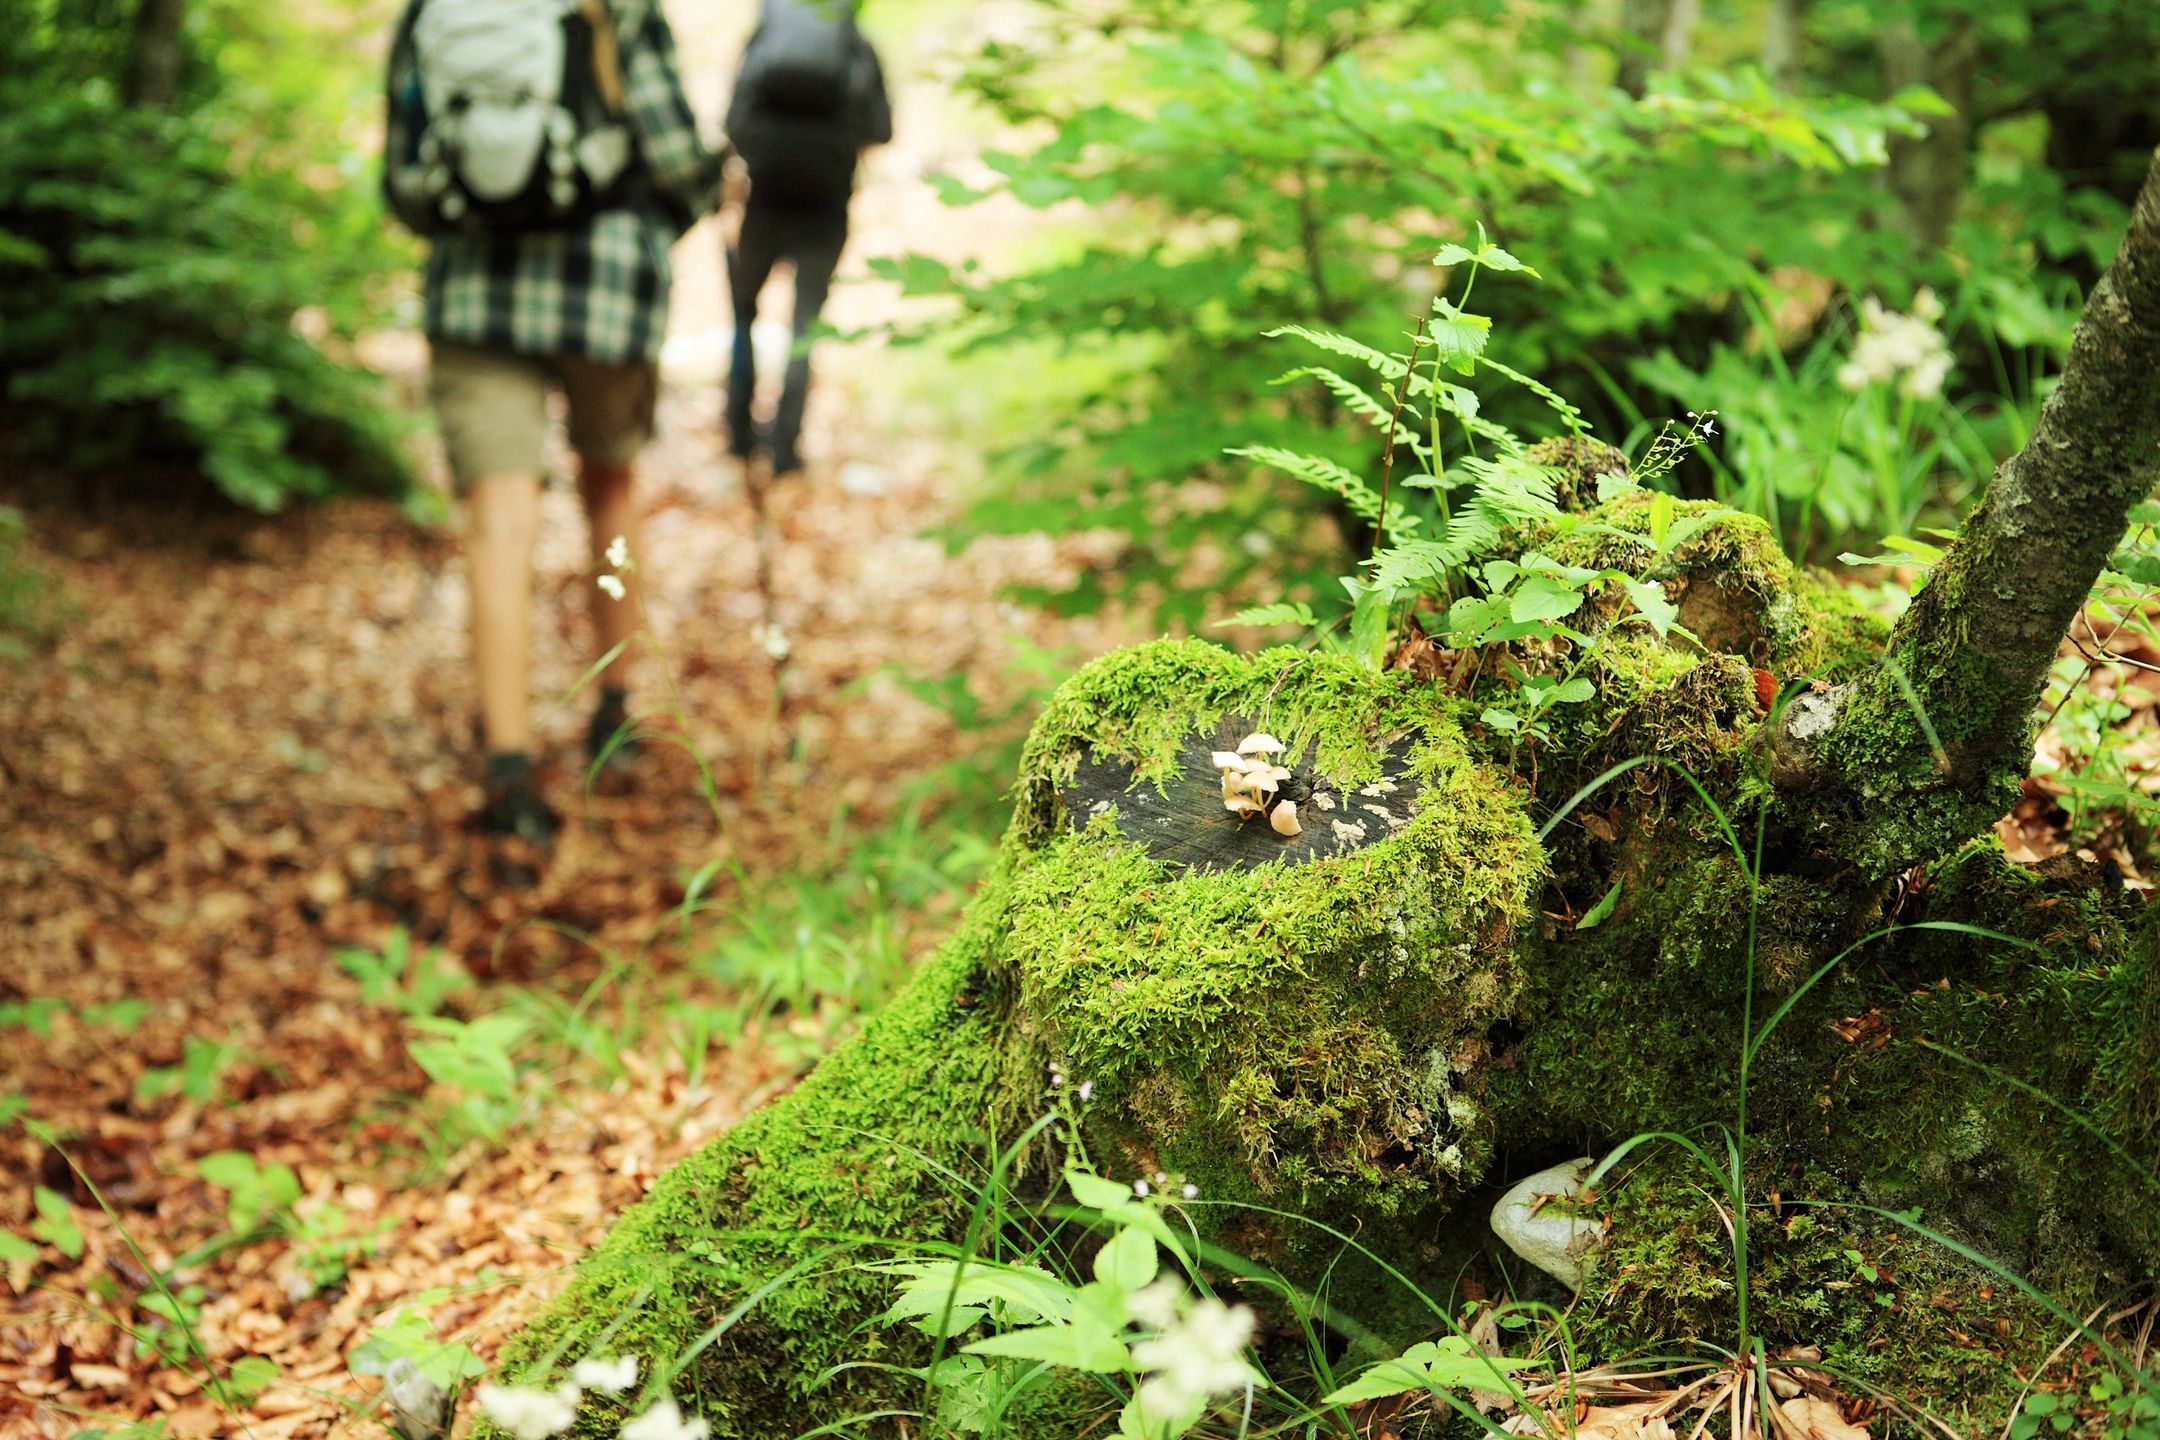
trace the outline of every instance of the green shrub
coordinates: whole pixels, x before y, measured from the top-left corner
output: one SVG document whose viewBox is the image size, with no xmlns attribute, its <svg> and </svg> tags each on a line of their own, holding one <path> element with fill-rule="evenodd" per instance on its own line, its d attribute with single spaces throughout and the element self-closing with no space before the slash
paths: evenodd
<svg viewBox="0 0 2160 1440">
<path fill-rule="evenodd" d="M 0 78 L 0 114 L 8 117 L 0 151 L 0 385 L 23 444 L 83 469 L 158 462 L 196 467 L 236 502 L 261 510 L 341 492 L 404 493 L 411 481 L 379 379 L 332 356 L 365 316 L 365 288 L 389 255 L 351 177 L 286 163 L 242 144 L 238 119 L 210 107 L 177 116 L 123 106 L 106 81 L 64 82 L 33 68 Z"/>
</svg>

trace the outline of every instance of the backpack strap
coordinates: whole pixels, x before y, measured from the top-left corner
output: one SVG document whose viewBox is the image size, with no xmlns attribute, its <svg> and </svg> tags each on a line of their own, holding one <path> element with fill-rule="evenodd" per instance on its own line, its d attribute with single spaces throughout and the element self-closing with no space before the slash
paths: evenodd
<svg viewBox="0 0 2160 1440">
<path fill-rule="evenodd" d="M 624 109 L 624 87 L 617 37 L 604 0 L 581 0 L 581 8 L 591 27 L 594 76 L 597 89 L 611 114 L 622 114 Z"/>
</svg>

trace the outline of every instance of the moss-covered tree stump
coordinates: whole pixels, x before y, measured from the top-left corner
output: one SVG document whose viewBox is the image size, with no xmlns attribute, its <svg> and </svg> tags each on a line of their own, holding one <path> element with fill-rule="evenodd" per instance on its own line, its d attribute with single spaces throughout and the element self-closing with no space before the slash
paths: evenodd
<svg viewBox="0 0 2160 1440">
<path fill-rule="evenodd" d="M 1931 931 L 1872 945 L 1807 993 L 1756 1062 L 1753 1181 L 1781 1197 L 1909 1208 L 2031 1275 L 2079 1295 L 2152 1278 L 2160 1221 L 2109 1147 L 2160 1158 L 2160 981 L 2152 929 L 2112 894 L 2019 872 L 1983 841 L 1895 890 L 1814 850 L 1774 801 L 1767 686 L 1866 666 L 1882 632 L 1784 562 L 1758 522 L 1728 515 L 1649 569 L 1644 498 L 1604 506 L 1590 526 L 1521 540 L 1573 563 L 1630 567 L 1665 583 L 1691 631 L 1660 639 L 1613 594 L 1584 610 L 1596 694 L 1529 752 L 1476 725 L 1501 667 L 1439 679 L 1288 649 L 1241 657 L 1199 642 L 1165 642 L 1111 655 L 1079 672 L 1051 701 L 1026 748 L 1011 830 L 961 929 L 893 1004 L 795 1090 L 663 1176 L 508 1355 L 530 1374 L 601 1349 L 664 1361 L 698 1345 L 676 1388 L 723 1436 L 776 1437 L 914 1398 L 889 1366 L 921 1363 L 919 1335 L 873 1319 L 891 1298 L 889 1278 L 861 1267 L 880 1241 L 957 1240 L 987 1158 L 1044 1111 L 1049 1062 L 1093 1083 L 1090 1150 L 1113 1176 L 1176 1171 L 1201 1187 L 1191 1215 L 1221 1243 L 1292 1274 L 1318 1275 L 1341 1247 L 1234 1202 L 1307 1215 L 1374 1245 L 1444 1295 L 1503 1180 L 1650 1128 L 1688 1130 L 1731 1120 L 1744 999 L 1763 1017 L 1840 950 L 1895 918 L 1956 918 L 2018 936 L 2032 948 Z M 1861 1211 L 1769 1210 L 1758 1308 L 1774 1342 L 1817 1342 L 1884 1384 L 1959 1382 L 1937 1404 L 1998 1409 L 2010 1374 L 1997 1318 L 2027 1339 L 2038 1311 L 1977 1314 L 1950 1255 L 1905 1248 L 1888 1293 L 1841 1305 L 1823 1287 L 1847 1249 L 1881 1250 L 1890 1231 Z M 1593 1268 L 1578 1328 L 1613 1354 L 1727 1325 L 1731 1282 L 1699 1184 L 1661 1161 L 1613 1191 L 1614 1242 Z M 1292 840 L 1224 811 L 1210 753 L 1252 728 L 1284 739 L 1306 829 Z M 1413 1338 L 1417 1312 L 1376 1279 L 1344 1291 L 1343 1306 L 1389 1341 Z M 1697 784 L 1750 836 L 1765 804 L 1763 875 L 1756 885 Z M 1588 778 L 1634 756 L 1656 757 L 1574 807 L 1541 842 L 1537 831 Z M 2030 1085 L 2091 1115 L 2088 1131 L 2016 1085 Z M 1516 666 L 1558 668 L 1571 657 L 1517 652 Z M 1581 917 L 1617 885 L 1616 903 L 1593 929 Z"/>
</svg>

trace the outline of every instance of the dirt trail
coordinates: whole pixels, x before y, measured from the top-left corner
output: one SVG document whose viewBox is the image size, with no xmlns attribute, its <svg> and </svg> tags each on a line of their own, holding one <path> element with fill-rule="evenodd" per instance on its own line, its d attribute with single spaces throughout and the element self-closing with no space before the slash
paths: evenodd
<svg viewBox="0 0 2160 1440">
<path fill-rule="evenodd" d="M 714 224 L 686 239 L 660 438 L 646 459 L 647 595 L 662 654 L 641 659 L 632 708 L 670 728 L 663 665 L 718 788 L 717 822 L 687 752 L 657 745 L 627 790 L 581 797 L 577 758 L 587 699 L 555 705 L 588 664 L 586 539 L 571 494 L 549 492 L 538 550 L 536 696 L 546 783 L 573 823 L 536 889 L 501 889 L 465 819 L 478 799 L 464 643 L 467 599 L 453 535 L 412 528 L 386 506 L 350 503 L 268 520 L 164 502 L 30 508 L 36 556 L 80 608 L 51 649 L 0 677 L 0 1004 L 48 996 L 69 1008 L 0 1030 L 0 1090 L 57 1131 L 158 1266 L 225 1225 L 193 1162 L 223 1148 L 294 1166 L 313 1206 L 333 1200 L 383 1240 L 341 1291 L 299 1300 L 294 1252 L 276 1243 L 229 1250 L 187 1272 L 204 1289 L 198 1330 L 218 1363 L 261 1354 L 281 1372 L 245 1418 L 252 1436 L 369 1433 L 344 1357 L 375 1317 L 428 1287 L 449 1287 L 433 1319 L 486 1354 L 665 1164 L 727 1124 L 783 1080 L 755 1046 L 715 1054 L 695 1088 L 675 1061 L 635 1056 L 611 1093 L 563 1092 L 562 1122 L 529 1129 L 499 1155 L 467 1154 L 426 1187 L 396 1188 L 402 1135 L 384 1100 L 424 1089 L 390 1011 L 361 1005 L 334 952 L 378 945 L 397 924 L 449 949 L 472 972 L 572 994 L 596 971 L 595 946 L 673 967 L 683 878 L 715 858 L 774 874 L 827 834 L 835 815 L 874 824 L 903 785 L 967 741 L 883 671 L 967 672 L 995 696 L 1010 635 L 1086 655 L 1121 639 L 1114 624 L 1049 623 L 997 601 L 1002 583 L 1051 580 L 1090 559 L 1080 542 L 1040 537 L 979 545 L 957 559 L 919 536 L 976 471 L 963 446 L 879 382 L 907 359 L 870 346 L 823 346 L 810 419 L 809 474 L 767 496 L 769 595 L 760 595 L 753 516 L 739 468 L 720 453 L 715 365 L 726 329 Z M 0 1262 L 0 1435 L 67 1435 L 96 1417 L 164 1416 L 176 1436 L 232 1432 L 191 1367 L 156 1364 L 108 1316 L 145 1326 L 143 1267 L 58 1156 L 12 1128 L 0 1142 L 0 1229 L 29 1233 L 33 1181 L 70 1198 L 87 1245 L 80 1261 Z M 956 143 L 916 64 L 982 16 L 945 6 L 887 51 L 900 93 L 901 142 L 868 167 L 848 274 L 870 253 L 979 249 L 1019 219 L 981 211 L 955 226 L 919 180 Z M 750 6 L 676 9 L 678 35 L 702 110 L 716 112 Z M 189 1037 L 227 1059 L 214 1100 L 134 1095 L 145 1067 L 184 1065 Z M 853 285 L 835 299 L 842 325 L 875 319 L 890 295 Z M 383 338 L 409 400 L 418 388 L 416 337 Z M 149 1007 L 132 1025 L 86 1023 L 82 1010 L 134 998 Z M 771 618 L 789 642 L 777 666 L 760 623 Z"/>
</svg>

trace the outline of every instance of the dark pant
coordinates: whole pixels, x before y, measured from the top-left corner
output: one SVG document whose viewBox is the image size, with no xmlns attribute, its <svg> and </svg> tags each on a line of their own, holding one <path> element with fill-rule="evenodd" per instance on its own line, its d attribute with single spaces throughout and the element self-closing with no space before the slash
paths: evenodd
<svg viewBox="0 0 2160 1440">
<path fill-rule="evenodd" d="M 810 377 L 807 338 L 822 308 L 847 236 L 846 210 L 801 209 L 759 203 L 754 189 L 745 210 L 737 247 L 729 256 L 730 289 L 736 324 L 725 414 L 733 453 L 748 455 L 753 447 L 751 407 L 756 381 L 751 333 L 759 296 L 777 261 L 790 262 L 795 277 L 794 343 L 771 433 L 770 446 L 776 470 L 795 469 L 798 441 Z"/>
</svg>

